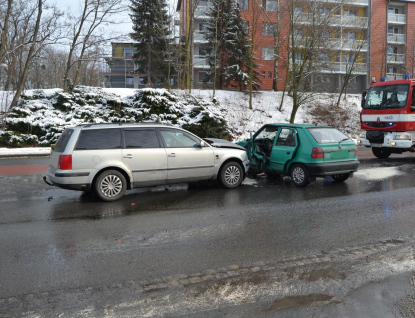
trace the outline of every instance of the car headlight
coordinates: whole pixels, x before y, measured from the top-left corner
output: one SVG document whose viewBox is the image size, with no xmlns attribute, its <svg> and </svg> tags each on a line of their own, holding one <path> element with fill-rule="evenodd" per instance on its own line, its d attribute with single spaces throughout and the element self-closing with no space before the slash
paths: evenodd
<svg viewBox="0 0 415 318">
<path fill-rule="evenodd" d="M 395 134 L 394 136 L 394 140 L 411 140 L 411 135 L 405 134 Z"/>
<path fill-rule="evenodd" d="M 359 138 L 366 138 L 366 132 L 364 131 L 359 134 Z"/>
</svg>

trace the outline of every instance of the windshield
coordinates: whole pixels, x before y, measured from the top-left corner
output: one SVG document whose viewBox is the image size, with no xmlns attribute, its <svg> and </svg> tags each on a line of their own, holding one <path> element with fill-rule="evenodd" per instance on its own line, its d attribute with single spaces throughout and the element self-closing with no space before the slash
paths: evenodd
<svg viewBox="0 0 415 318">
<path fill-rule="evenodd" d="M 317 142 L 318 143 L 328 143 L 339 142 L 349 140 L 351 139 L 336 129 L 334 128 L 309 128 L 308 130 Z"/>
<path fill-rule="evenodd" d="M 279 126 L 267 126 L 259 132 L 255 138 L 256 139 L 263 139 L 267 138 L 273 140 L 275 137 L 278 131 Z"/>
<path fill-rule="evenodd" d="M 396 85 L 380 86 L 370 88 L 366 98 L 366 102 L 363 109 L 380 109 L 401 108 L 405 108 L 407 103 L 408 94 L 409 88 L 409 84 L 400 84 Z"/>
</svg>

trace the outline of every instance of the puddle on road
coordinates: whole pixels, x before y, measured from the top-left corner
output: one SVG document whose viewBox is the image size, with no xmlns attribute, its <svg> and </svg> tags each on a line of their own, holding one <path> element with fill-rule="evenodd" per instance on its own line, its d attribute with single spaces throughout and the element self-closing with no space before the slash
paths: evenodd
<svg viewBox="0 0 415 318">
<path fill-rule="evenodd" d="M 405 174 L 403 172 L 399 170 L 399 167 L 379 167 L 381 168 L 367 169 L 359 170 L 353 174 L 353 175 L 370 181 L 387 179 L 392 177 L 401 175 Z"/>
<path fill-rule="evenodd" d="M 322 294 L 309 294 L 311 295 L 299 296 L 292 296 L 286 297 L 282 299 L 277 300 L 273 303 L 269 309 L 269 311 L 275 311 L 293 308 L 300 307 L 305 307 L 309 305 L 317 302 L 321 302 L 332 301 L 334 296 Z M 341 303 L 338 301 L 333 301 L 336 303 Z"/>
</svg>

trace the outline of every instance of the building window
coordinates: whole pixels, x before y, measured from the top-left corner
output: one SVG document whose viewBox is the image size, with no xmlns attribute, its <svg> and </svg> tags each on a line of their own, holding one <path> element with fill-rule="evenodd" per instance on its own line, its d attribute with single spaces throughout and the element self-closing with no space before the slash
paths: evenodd
<svg viewBox="0 0 415 318">
<path fill-rule="evenodd" d="M 245 20 L 244 22 L 243 20 L 243 26 L 247 34 L 248 32 L 249 34 L 249 22 Z"/>
<path fill-rule="evenodd" d="M 323 64 L 324 65 L 328 65 L 326 64 L 330 63 L 330 57 L 328 53 L 319 53 L 317 56 L 317 63 L 321 65 Z"/>
<path fill-rule="evenodd" d="M 302 13 L 303 12 L 303 8 L 300 6 L 295 6 L 294 9 L 294 13 L 299 14 L 297 13 Z"/>
<path fill-rule="evenodd" d="M 206 31 L 208 27 L 208 23 L 200 23 L 199 26 L 199 31 L 202 32 L 206 32 Z"/>
<path fill-rule="evenodd" d="M 294 36 L 297 38 L 302 38 L 303 34 L 303 30 L 301 29 L 295 29 L 294 32 Z"/>
<path fill-rule="evenodd" d="M 248 10 L 248 0 L 236 0 L 236 3 L 244 10 Z"/>
<path fill-rule="evenodd" d="M 268 78 L 272 78 L 272 73 L 270 70 L 268 73 Z"/>
<path fill-rule="evenodd" d="M 276 31 L 276 24 L 270 23 L 263 23 L 262 34 L 265 35 L 274 35 Z"/>
<path fill-rule="evenodd" d="M 356 17 L 357 15 L 357 11 L 354 9 L 345 9 L 344 12 L 344 16 L 349 17 Z"/>
<path fill-rule="evenodd" d="M 263 9 L 264 7 L 266 11 L 277 11 L 278 5 L 278 4 L 277 0 L 263 0 Z"/>
<path fill-rule="evenodd" d="M 201 46 L 203 47 L 199 47 L 199 55 L 202 56 L 207 56 L 211 55 L 212 50 L 213 49 L 209 47 L 205 47 Z"/>
<path fill-rule="evenodd" d="M 319 8 L 319 14 L 323 16 L 329 15 L 331 12 L 331 8 L 327 7 L 321 7 L 323 8 Z"/>
<path fill-rule="evenodd" d="M 262 60 L 273 60 L 274 58 L 274 47 L 263 47 L 262 50 Z"/>
<path fill-rule="evenodd" d="M 261 77 L 265 78 L 266 74 L 265 76 L 265 71 L 262 71 L 261 73 Z"/>
<path fill-rule="evenodd" d="M 345 31 L 343 35 L 344 41 L 347 42 L 355 42 L 356 40 L 356 36 L 357 38 L 356 32 L 346 31 Z"/>
<path fill-rule="evenodd" d="M 129 57 L 133 56 L 133 49 L 131 48 L 125 48 L 123 49 L 124 53 L 124 57 Z"/>
<path fill-rule="evenodd" d="M 209 76 L 208 72 L 204 71 L 199 71 L 199 83 L 211 83 L 212 81 L 211 77 Z"/>
<path fill-rule="evenodd" d="M 126 76 L 126 85 L 134 85 L 134 80 L 133 76 Z"/>
</svg>

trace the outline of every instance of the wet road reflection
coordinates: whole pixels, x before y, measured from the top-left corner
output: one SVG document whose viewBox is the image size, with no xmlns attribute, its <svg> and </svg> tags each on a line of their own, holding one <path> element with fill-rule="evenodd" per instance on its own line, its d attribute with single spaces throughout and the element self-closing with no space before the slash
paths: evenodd
<svg viewBox="0 0 415 318">
<path fill-rule="evenodd" d="M 196 273 L 211 268 L 217 269 L 232 264 L 240 265 L 301 255 L 310 255 L 339 247 L 388 239 L 397 239 L 414 235 L 414 225 L 412 198 L 415 186 L 415 163 L 406 159 L 363 162 L 355 176 L 343 183 L 334 183 L 331 178 L 321 179 L 305 188 L 297 188 L 286 178 L 272 178 L 261 175 L 250 175 L 238 189 L 228 190 L 211 184 L 192 186 L 184 184 L 167 187 L 137 189 L 130 191 L 118 201 L 110 203 L 101 202 L 92 194 L 69 191 L 46 186 L 39 175 L 1 177 L 0 184 L 3 194 L 0 198 L 0 252 L 3 261 L 0 270 L 0 281 L 5 281 L 2 292 L 8 295 L 33 291 L 42 286 L 42 291 L 63 286 L 74 287 L 98 282 L 109 283 L 131 279 L 149 279 L 181 273 Z"/>
</svg>

